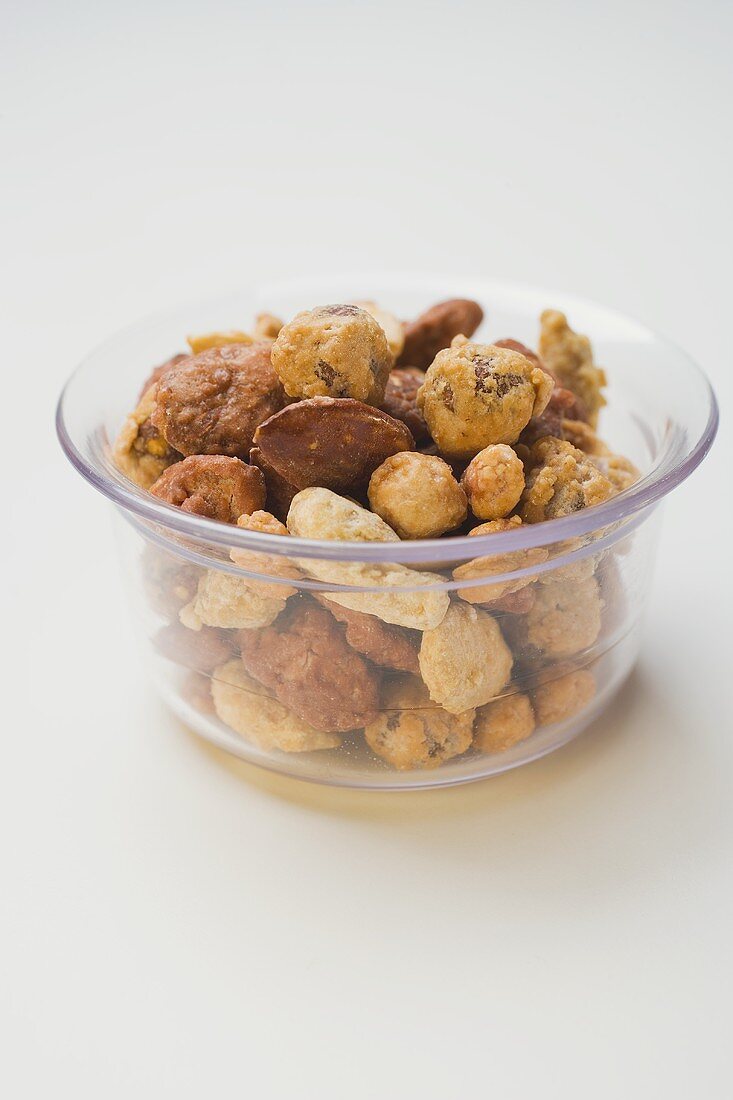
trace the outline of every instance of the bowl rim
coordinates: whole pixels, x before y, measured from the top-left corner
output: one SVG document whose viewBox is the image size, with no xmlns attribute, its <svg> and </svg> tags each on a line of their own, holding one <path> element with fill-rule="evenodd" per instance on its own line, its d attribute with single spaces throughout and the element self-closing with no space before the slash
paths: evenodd
<svg viewBox="0 0 733 1100">
<path fill-rule="evenodd" d="M 183 511 L 152 496 L 121 475 L 118 481 L 99 463 L 91 459 L 73 437 L 67 425 L 66 407 L 71 387 L 90 361 L 102 356 L 121 339 L 152 324 L 179 315 L 187 303 L 157 311 L 117 331 L 85 355 L 65 383 L 56 406 L 55 425 L 60 445 L 70 462 L 85 480 L 120 508 L 152 524 L 203 542 L 230 549 L 329 560 L 418 564 L 443 559 L 458 561 L 561 543 L 618 524 L 645 509 L 653 507 L 695 470 L 709 452 L 718 430 L 719 410 L 714 391 L 704 371 L 684 349 L 635 318 L 584 297 L 519 282 L 475 276 L 400 272 L 336 272 L 332 278 L 379 285 L 463 284 L 490 298 L 492 293 L 542 295 L 546 301 L 561 300 L 570 310 L 575 302 L 580 309 L 603 311 L 609 318 L 632 326 L 677 357 L 705 396 L 708 416 L 700 434 L 669 466 L 649 472 L 631 487 L 607 501 L 568 516 L 482 536 L 463 535 L 385 543 L 311 539 L 254 532 Z M 326 276 L 268 282 L 273 289 L 301 288 Z M 224 302 L 234 294 L 219 294 L 187 305 L 192 309 Z M 237 296 L 245 297 L 263 289 L 259 284 L 240 286 Z"/>
</svg>

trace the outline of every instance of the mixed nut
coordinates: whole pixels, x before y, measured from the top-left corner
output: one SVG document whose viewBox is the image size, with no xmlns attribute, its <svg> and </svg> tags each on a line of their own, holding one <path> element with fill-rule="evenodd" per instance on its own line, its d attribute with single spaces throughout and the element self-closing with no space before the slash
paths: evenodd
<svg viewBox="0 0 733 1100">
<path fill-rule="evenodd" d="M 457 534 L 484 536 L 565 516 L 612 498 L 640 476 L 630 460 L 613 453 L 596 434 L 605 381 L 587 338 L 574 332 L 560 311 L 542 313 L 537 352 L 510 338 L 489 343 L 472 339 L 485 317 L 478 302 L 454 298 L 405 323 L 369 300 L 327 305 L 299 313 L 287 323 L 270 314 L 259 315 L 250 331 L 213 332 L 189 337 L 190 354 L 177 354 L 151 372 L 112 449 L 120 472 L 161 501 L 207 519 L 286 539 L 389 543 Z M 451 562 L 450 541 L 424 571 L 385 560 L 359 561 L 232 548 L 231 564 L 200 568 L 175 555 L 146 544 L 143 566 L 151 607 L 167 621 L 153 639 L 157 652 L 190 673 L 186 696 L 196 709 L 212 712 L 231 729 L 266 751 L 303 752 L 357 743 L 396 769 L 429 768 L 466 752 L 503 753 L 541 727 L 563 721 L 588 706 L 595 692 L 592 648 L 602 633 L 609 569 L 600 554 L 550 569 L 550 550 L 539 547 Z M 529 663 L 545 670 L 542 678 L 527 691 Z"/>
</svg>

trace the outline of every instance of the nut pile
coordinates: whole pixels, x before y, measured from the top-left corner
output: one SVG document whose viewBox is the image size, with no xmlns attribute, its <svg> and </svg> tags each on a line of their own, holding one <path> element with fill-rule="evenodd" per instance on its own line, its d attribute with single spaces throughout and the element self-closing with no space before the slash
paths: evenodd
<svg viewBox="0 0 733 1100">
<path fill-rule="evenodd" d="M 473 339 L 485 316 L 478 302 L 454 298 L 405 323 L 370 300 L 326 305 L 300 313 L 287 323 L 268 313 L 257 317 L 251 331 L 212 332 L 189 337 L 190 354 L 177 354 L 151 372 L 112 449 L 119 471 L 159 500 L 204 518 L 283 538 L 392 543 L 457 534 L 484 536 L 565 516 L 609 499 L 633 484 L 639 473 L 628 459 L 613 453 L 596 433 L 605 380 L 586 337 L 573 332 L 563 314 L 550 309 L 541 315 L 537 353 L 510 337 L 489 342 Z M 548 549 L 536 548 L 452 562 L 448 539 L 445 554 L 423 571 L 387 561 L 363 562 L 233 548 L 230 565 L 205 569 L 148 545 L 143 566 L 151 605 L 167 622 L 152 641 L 160 654 L 190 672 L 188 699 L 261 748 L 289 752 L 333 749 L 357 742 L 396 769 L 431 768 L 465 752 L 503 753 L 541 727 L 565 720 L 589 704 L 595 692 L 592 648 L 602 634 L 606 599 L 602 554 L 550 570 Z M 544 670 L 537 683 L 527 690 L 529 666 Z M 496 581 L 492 578 L 534 567 L 539 570 Z M 445 580 L 462 583 L 446 592 Z"/>
</svg>

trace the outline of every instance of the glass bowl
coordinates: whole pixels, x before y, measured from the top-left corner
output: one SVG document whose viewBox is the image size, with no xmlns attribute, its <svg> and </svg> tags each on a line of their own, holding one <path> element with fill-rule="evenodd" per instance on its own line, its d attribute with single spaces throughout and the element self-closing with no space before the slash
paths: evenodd
<svg viewBox="0 0 733 1100">
<path fill-rule="evenodd" d="M 717 428 L 717 407 L 709 383 L 687 355 L 632 319 L 570 295 L 478 279 L 372 274 L 273 283 L 157 316 L 119 333 L 86 358 L 69 380 L 58 403 L 57 428 L 64 451 L 77 470 L 115 505 L 120 550 L 142 657 L 168 707 L 203 738 L 253 763 L 305 780 L 365 788 L 396 789 L 442 786 L 483 778 L 538 758 L 579 735 L 607 705 L 631 670 L 639 649 L 641 619 L 651 579 L 662 498 L 692 472 L 710 448 Z M 286 317 L 316 304 L 370 298 L 405 318 L 448 296 L 480 300 L 487 315 L 475 339 L 514 338 L 535 346 L 539 313 L 548 306 L 565 311 L 574 329 L 588 334 L 610 381 L 599 432 L 615 451 L 630 458 L 643 472 L 639 482 L 609 501 L 563 518 L 486 536 L 393 542 L 319 541 L 251 532 L 183 512 L 138 489 L 111 463 L 110 446 L 152 366 L 184 348 L 185 334 L 245 326 L 259 310 Z"/>
</svg>

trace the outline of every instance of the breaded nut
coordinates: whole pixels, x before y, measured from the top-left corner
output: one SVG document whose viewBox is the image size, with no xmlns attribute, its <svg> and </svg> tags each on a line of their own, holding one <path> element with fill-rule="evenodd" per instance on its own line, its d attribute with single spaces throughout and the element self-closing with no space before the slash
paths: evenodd
<svg viewBox="0 0 733 1100">
<path fill-rule="evenodd" d="M 539 685 L 534 692 L 534 707 L 538 725 L 548 726 L 568 719 L 587 707 L 595 694 L 597 688 L 591 671 L 580 669 L 567 674 L 557 679 Z"/>
<path fill-rule="evenodd" d="M 484 314 L 482 308 L 477 302 L 466 299 L 452 299 L 435 304 L 404 327 L 404 346 L 397 365 L 427 369 L 441 350 L 448 348 L 452 340 L 459 335 L 470 338 L 482 322 Z"/>
<path fill-rule="evenodd" d="M 417 403 L 424 415 L 430 431 L 441 452 L 453 457 L 471 458 L 488 445 L 498 443 L 514 443 L 531 418 L 540 414 L 546 406 L 553 388 L 551 377 L 520 353 L 513 350 L 455 340 L 453 346 L 439 353 L 427 372 L 425 381 L 418 393 Z"/>
<path fill-rule="evenodd" d="M 507 516 L 518 503 L 525 485 L 523 464 L 511 447 L 505 444 L 495 444 L 483 449 L 471 460 L 462 477 L 461 484 L 466 494 L 471 511 L 480 519 L 493 520 Z"/>
<path fill-rule="evenodd" d="M 279 410 L 285 403 L 284 391 L 271 365 L 269 345 L 255 344 L 249 347 L 241 345 L 218 347 L 185 358 L 167 369 L 157 384 L 152 422 L 172 447 L 184 454 L 218 454 L 247 459 L 257 425 Z"/>
<path fill-rule="evenodd" d="M 324 732 L 337 732 L 359 728 L 373 720 L 378 710 L 379 673 L 347 644 L 342 629 L 329 612 L 311 600 L 299 599 L 293 601 L 274 625 L 259 631 L 243 631 L 240 636 L 241 656 L 246 671 L 273 692 L 277 699 L 304 721 Z"/>
<path fill-rule="evenodd" d="M 455 568 L 452 573 L 455 580 L 465 581 L 505 574 L 539 565 L 547 560 L 549 553 L 543 546 L 475 558 Z M 457 589 L 457 595 L 467 602 L 477 604 L 490 604 L 521 591 L 535 581 L 535 576 L 531 575 L 509 580 Z M 514 530 L 522 525 L 521 517 L 513 516 L 507 519 L 498 519 L 481 524 L 469 532 L 469 537 L 487 535 Z"/>
<path fill-rule="evenodd" d="M 454 477 L 450 466 L 439 457 L 406 451 L 388 457 L 372 474 L 368 489 L 368 498 L 373 511 L 383 518 L 402 539 L 435 538 L 459 526 L 465 520 L 467 513 L 466 494 Z"/>
<path fill-rule="evenodd" d="M 287 557 L 261 551 L 233 549 L 229 551 L 231 560 L 243 569 L 266 576 L 298 580 L 304 575 L 293 561 Z M 288 536 L 288 530 L 276 517 L 266 511 L 258 510 L 249 515 L 240 515 L 237 520 L 237 526 L 245 530 L 255 531 L 270 535 Z M 264 596 L 282 600 L 297 593 L 297 587 L 272 581 L 241 578 L 247 585 Z"/>
<path fill-rule="evenodd" d="M 404 347 L 405 335 L 404 326 L 398 318 L 388 311 L 381 308 L 373 301 L 357 301 L 352 303 L 369 313 L 377 322 L 385 334 L 390 351 L 395 361 L 400 355 Z"/>
<path fill-rule="evenodd" d="M 419 674 L 418 652 L 419 648 L 419 634 L 384 622 L 375 615 L 350 610 L 324 598 L 324 594 L 316 594 L 315 598 L 343 625 L 346 639 L 351 647 L 374 663 L 382 667 Z"/>
<path fill-rule="evenodd" d="M 535 717 L 529 697 L 523 694 L 512 694 L 497 700 L 483 707 L 477 712 L 474 727 L 474 747 L 481 752 L 494 753 L 504 752 L 531 736 L 535 728 Z"/>
<path fill-rule="evenodd" d="M 419 655 L 420 672 L 432 699 L 452 714 L 459 714 L 487 703 L 499 693 L 508 681 L 512 666 L 512 655 L 503 638 L 499 626 L 489 614 L 465 603 L 452 603 L 439 626 L 424 632 Z"/>
<path fill-rule="evenodd" d="M 577 334 L 570 328 L 566 317 L 561 311 L 547 310 L 541 314 L 540 321 L 539 354 L 561 386 L 570 390 L 578 396 L 583 404 L 589 424 L 593 427 L 597 425 L 599 409 L 606 403 L 601 390 L 607 384 L 604 372 L 594 364 L 591 344 L 588 337 Z"/>
<path fill-rule="evenodd" d="M 125 420 L 113 447 L 112 456 L 116 466 L 140 488 L 149 489 L 165 470 L 181 458 L 181 454 L 170 446 L 151 422 L 151 415 L 155 407 L 155 384 L 146 391 L 135 410 Z"/>
<path fill-rule="evenodd" d="M 235 458 L 217 455 L 192 455 L 168 468 L 150 487 L 151 494 L 188 512 L 226 523 L 235 523 L 240 515 L 258 510 L 265 504 L 265 481 L 260 470 Z"/>
<path fill-rule="evenodd" d="M 316 730 L 298 717 L 284 705 L 264 692 L 263 688 L 247 674 L 240 659 L 229 661 L 215 670 L 211 682 L 211 691 L 217 716 L 236 733 L 267 751 L 304 752 L 340 747 L 341 739 L 337 734 Z"/>
<path fill-rule="evenodd" d="M 381 327 L 367 311 L 352 304 L 326 306 L 302 312 L 282 328 L 272 347 L 272 364 L 289 396 L 297 398 L 324 396 L 354 399 L 378 406 L 383 399 L 388 375 L 393 363 L 386 336 Z"/>
<path fill-rule="evenodd" d="M 437 626 L 441 622 L 449 604 L 448 593 L 434 588 L 445 580 L 439 575 L 409 569 L 397 563 L 372 563 L 303 558 L 298 563 L 305 573 L 321 581 L 356 588 L 379 588 L 385 591 L 330 591 L 322 593 L 324 598 L 349 609 L 377 616 L 385 622 L 411 629 L 424 630 Z M 288 531 L 299 538 L 353 541 L 399 542 L 399 537 L 381 518 L 354 503 L 323 488 L 311 488 L 302 491 L 294 498 L 288 516 Z M 419 586 L 418 591 L 402 591 L 404 587 L 414 588 Z"/>
<path fill-rule="evenodd" d="M 425 372 L 416 368 L 405 367 L 391 371 L 387 383 L 384 399 L 381 406 L 382 410 L 406 425 L 418 446 L 430 443 L 431 437 L 422 413 L 417 406 L 417 394 L 425 379 Z"/>
<path fill-rule="evenodd" d="M 426 688 L 416 676 L 408 679 L 389 682 L 383 694 L 380 713 L 365 729 L 365 738 L 371 750 L 398 770 L 437 767 L 449 759 L 466 751 L 471 745 L 474 711 L 470 710 L 460 715 L 451 714 L 431 701 Z"/>
<path fill-rule="evenodd" d="M 568 515 L 603 502 L 617 494 L 612 483 L 600 470 L 589 457 L 566 441 L 548 436 L 537 441 L 530 450 L 529 467 L 520 508 L 522 519 L 528 523 L 536 523 Z"/>
<path fill-rule="evenodd" d="M 251 587 L 247 579 L 217 570 L 207 570 L 199 580 L 196 594 L 191 602 L 182 608 L 179 616 L 182 623 L 193 630 L 200 630 L 202 625 L 231 629 L 252 630 L 270 625 L 285 607 L 285 598 L 264 596 Z"/>
<path fill-rule="evenodd" d="M 566 579 L 545 582 L 537 586 L 535 603 L 521 623 L 526 633 L 526 641 L 529 646 L 542 652 L 549 657 L 566 657 L 575 655 L 593 644 L 600 633 L 602 609 L 599 586 L 594 576 L 572 581 Z"/>
</svg>

